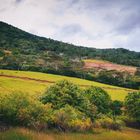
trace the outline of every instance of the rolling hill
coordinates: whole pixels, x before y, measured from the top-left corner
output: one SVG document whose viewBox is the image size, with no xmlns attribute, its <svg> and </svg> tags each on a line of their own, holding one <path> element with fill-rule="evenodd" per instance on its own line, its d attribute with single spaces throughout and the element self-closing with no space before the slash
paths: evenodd
<svg viewBox="0 0 140 140">
<path fill-rule="evenodd" d="M 7 24 L 8 23 L 0 22 L 0 41 L 1 57 L 4 52 L 2 51 L 5 50 L 3 49 L 8 50 L 13 54 L 31 55 L 35 55 L 37 53 L 41 58 L 41 56 L 44 51 L 47 52 L 49 51 L 55 53 L 55 55 L 59 54 L 73 58 L 81 57 L 94 58 L 102 59 L 121 64 L 137 66 L 140 66 L 140 52 L 136 52 L 127 50 L 122 48 L 116 49 L 101 49 L 89 48 L 80 46 L 76 46 L 71 44 L 65 43 L 48 38 L 41 37 L 28 33 L 17 28 Z"/>
<path fill-rule="evenodd" d="M 140 64 L 140 52 L 136 52 L 127 50 L 122 48 L 116 49 L 101 49 L 89 48 L 80 46 L 76 46 L 72 44 L 65 43 L 51 39 L 37 36 L 26 32 L 21 30 L 6 23 L 0 21 L 0 69 L 22 70 L 29 71 L 34 71 L 46 73 L 56 74 L 80 78 L 104 83 L 118 86 L 130 88 L 139 89 L 140 83 L 138 71 Z M 104 60 L 112 62 L 125 65 L 130 65 L 129 67 L 121 65 L 118 71 L 111 71 L 114 66 L 115 68 L 113 69 L 117 70 L 119 65 L 115 64 L 111 65 L 111 69 L 105 68 L 106 71 L 104 71 L 99 75 L 95 68 L 94 72 L 88 69 L 88 70 L 84 68 L 88 66 L 84 59 L 97 59 L 100 61 Z M 126 72 L 119 70 L 125 68 Z M 103 70 L 104 67 L 100 67 L 100 70 Z M 107 78 L 106 75 L 110 75 Z M 133 76 L 131 75 L 133 72 Z"/>
</svg>

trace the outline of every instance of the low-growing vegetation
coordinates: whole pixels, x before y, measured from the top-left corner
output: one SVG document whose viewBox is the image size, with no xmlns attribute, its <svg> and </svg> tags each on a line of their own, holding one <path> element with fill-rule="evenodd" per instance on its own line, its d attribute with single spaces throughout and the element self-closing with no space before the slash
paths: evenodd
<svg viewBox="0 0 140 140">
<path fill-rule="evenodd" d="M 77 85 L 65 80 L 58 82 L 50 87 L 43 93 L 41 97 L 35 97 L 31 95 L 28 95 L 24 93 L 17 92 L 9 94 L 0 94 L 0 119 L 2 124 L 10 125 L 15 126 L 22 126 L 32 128 L 38 130 L 51 130 L 55 129 L 58 131 L 67 132 L 71 131 L 73 132 L 77 131 L 81 132 L 92 131 L 96 128 L 102 128 L 116 130 L 121 130 L 126 120 L 121 118 L 122 112 L 124 116 L 133 118 L 138 125 L 140 121 L 139 119 L 140 113 L 139 115 L 140 110 L 139 105 L 140 96 L 140 92 L 133 93 L 129 93 L 125 100 L 124 104 L 119 101 L 112 101 L 110 97 L 107 92 L 102 89 L 98 87 L 90 87 L 86 89 L 82 89 Z"/>
<path fill-rule="evenodd" d="M 46 133 L 34 131 L 28 129 L 22 128 L 13 128 L 5 132 L 1 133 L 0 132 L 0 136 L 1 140 L 138 140 L 140 135 L 140 130 L 132 129 L 127 129 L 127 128 L 121 131 L 112 131 L 100 130 L 96 130 L 93 134 L 89 133 L 83 133 L 85 134 L 77 133 L 54 133 L 48 132 Z"/>
</svg>

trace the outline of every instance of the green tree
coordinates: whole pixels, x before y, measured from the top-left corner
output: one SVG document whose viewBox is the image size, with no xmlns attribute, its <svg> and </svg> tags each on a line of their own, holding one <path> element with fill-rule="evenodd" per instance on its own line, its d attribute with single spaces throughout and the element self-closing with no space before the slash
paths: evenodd
<svg viewBox="0 0 140 140">
<path fill-rule="evenodd" d="M 59 109 L 63 107 L 67 104 L 72 105 L 70 106 L 76 107 L 80 106 L 83 102 L 84 98 L 82 95 L 82 92 L 80 88 L 76 85 L 72 83 L 65 80 L 58 82 L 54 85 L 47 89 L 47 90 L 42 98 L 42 102 L 45 103 L 52 103 L 52 104 L 54 108 L 55 109 Z"/>
<path fill-rule="evenodd" d="M 44 104 L 49 103 L 51 103 L 53 108 L 55 109 L 59 109 L 64 107 L 65 105 L 69 105 L 77 109 L 82 112 L 83 112 L 93 120 L 96 113 L 96 106 L 90 103 L 90 102 L 86 96 L 84 96 L 83 91 L 76 85 L 68 81 L 64 80 L 63 80 L 59 82 L 47 89 L 47 91 L 46 91 L 41 99 L 41 100 Z"/>
<path fill-rule="evenodd" d="M 92 104 L 93 104 L 97 107 L 98 113 L 101 113 L 105 114 L 109 112 L 110 110 L 111 97 L 109 96 L 107 92 L 102 89 L 98 87 L 95 87 L 91 86 L 91 87 L 85 90 L 85 94 L 88 98 Z"/>
<path fill-rule="evenodd" d="M 121 115 L 122 114 L 122 110 L 121 109 L 123 106 L 123 102 L 121 101 L 115 100 L 113 101 L 112 101 L 111 105 L 112 115 L 117 116 L 117 115 Z"/>
<path fill-rule="evenodd" d="M 125 104 L 126 110 L 129 116 L 135 119 L 140 122 L 140 92 L 133 92 L 131 93 L 130 93 L 126 96 L 125 100 Z"/>
</svg>

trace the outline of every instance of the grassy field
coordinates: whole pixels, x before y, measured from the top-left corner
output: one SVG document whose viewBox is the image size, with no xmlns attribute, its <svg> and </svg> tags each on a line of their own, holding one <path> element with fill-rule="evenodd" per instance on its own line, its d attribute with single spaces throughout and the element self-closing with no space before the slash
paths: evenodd
<svg viewBox="0 0 140 140">
<path fill-rule="evenodd" d="M 91 86 L 91 85 L 103 88 L 104 89 L 110 94 L 113 100 L 117 99 L 119 100 L 123 100 L 129 91 L 130 92 L 134 90 L 123 88 L 117 87 L 109 85 L 96 82 L 94 82 L 77 78 L 68 77 L 64 76 L 55 75 L 51 74 L 47 74 L 36 72 L 17 71 L 9 70 L 0 70 L 0 76 L 1 74 L 0 81 L 0 89 L 1 93 L 9 93 L 15 91 L 19 91 L 26 92 L 32 94 L 39 94 L 46 90 L 47 87 L 60 80 L 61 80 L 65 79 L 70 81 L 81 86 L 82 87 L 86 87 L 84 88 Z M 16 76 L 16 77 L 16 78 L 1 76 L 3 75 Z M 36 81 L 34 79 L 41 80 L 46 80 L 50 82 L 46 82 Z M 33 78 L 33 80 L 31 79 L 24 79 L 25 77 L 32 78 Z M 17 78 L 18 77 L 21 77 L 21 79 Z"/>
<path fill-rule="evenodd" d="M 124 130 L 120 131 L 116 131 L 98 130 L 94 130 L 96 131 L 92 134 L 93 133 L 88 134 L 72 133 L 49 133 L 37 132 L 33 131 L 23 128 L 13 128 L 5 132 L 1 133 L 0 134 L 0 139 L 3 140 L 138 140 L 140 136 L 140 130 L 131 129 L 125 128 Z"/>
</svg>

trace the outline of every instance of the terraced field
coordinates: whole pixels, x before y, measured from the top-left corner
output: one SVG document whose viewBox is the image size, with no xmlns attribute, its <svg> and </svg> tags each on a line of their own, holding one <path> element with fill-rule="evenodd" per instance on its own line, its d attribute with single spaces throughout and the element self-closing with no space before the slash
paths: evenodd
<svg viewBox="0 0 140 140">
<path fill-rule="evenodd" d="M 106 90 L 111 96 L 113 100 L 124 100 L 125 96 L 129 93 L 128 92 L 134 91 L 134 90 L 123 88 L 118 87 L 100 83 L 86 80 L 64 76 L 50 74 L 46 74 L 37 72 L 16 71 L 10 70 L 0 70 L 0 92 L 3 93 L 10 93 L 14 91 L 26 92 L 32 94 L 36 94 L 38 95 L 42 93 L 46 90 L 46 88 L 58 81 L 65 79 L 70 81 L 82 87 L 82 88 L 86 88 L 92 85 L 93 86 L 101 87 L 102 88 Z"/>
</svg>

